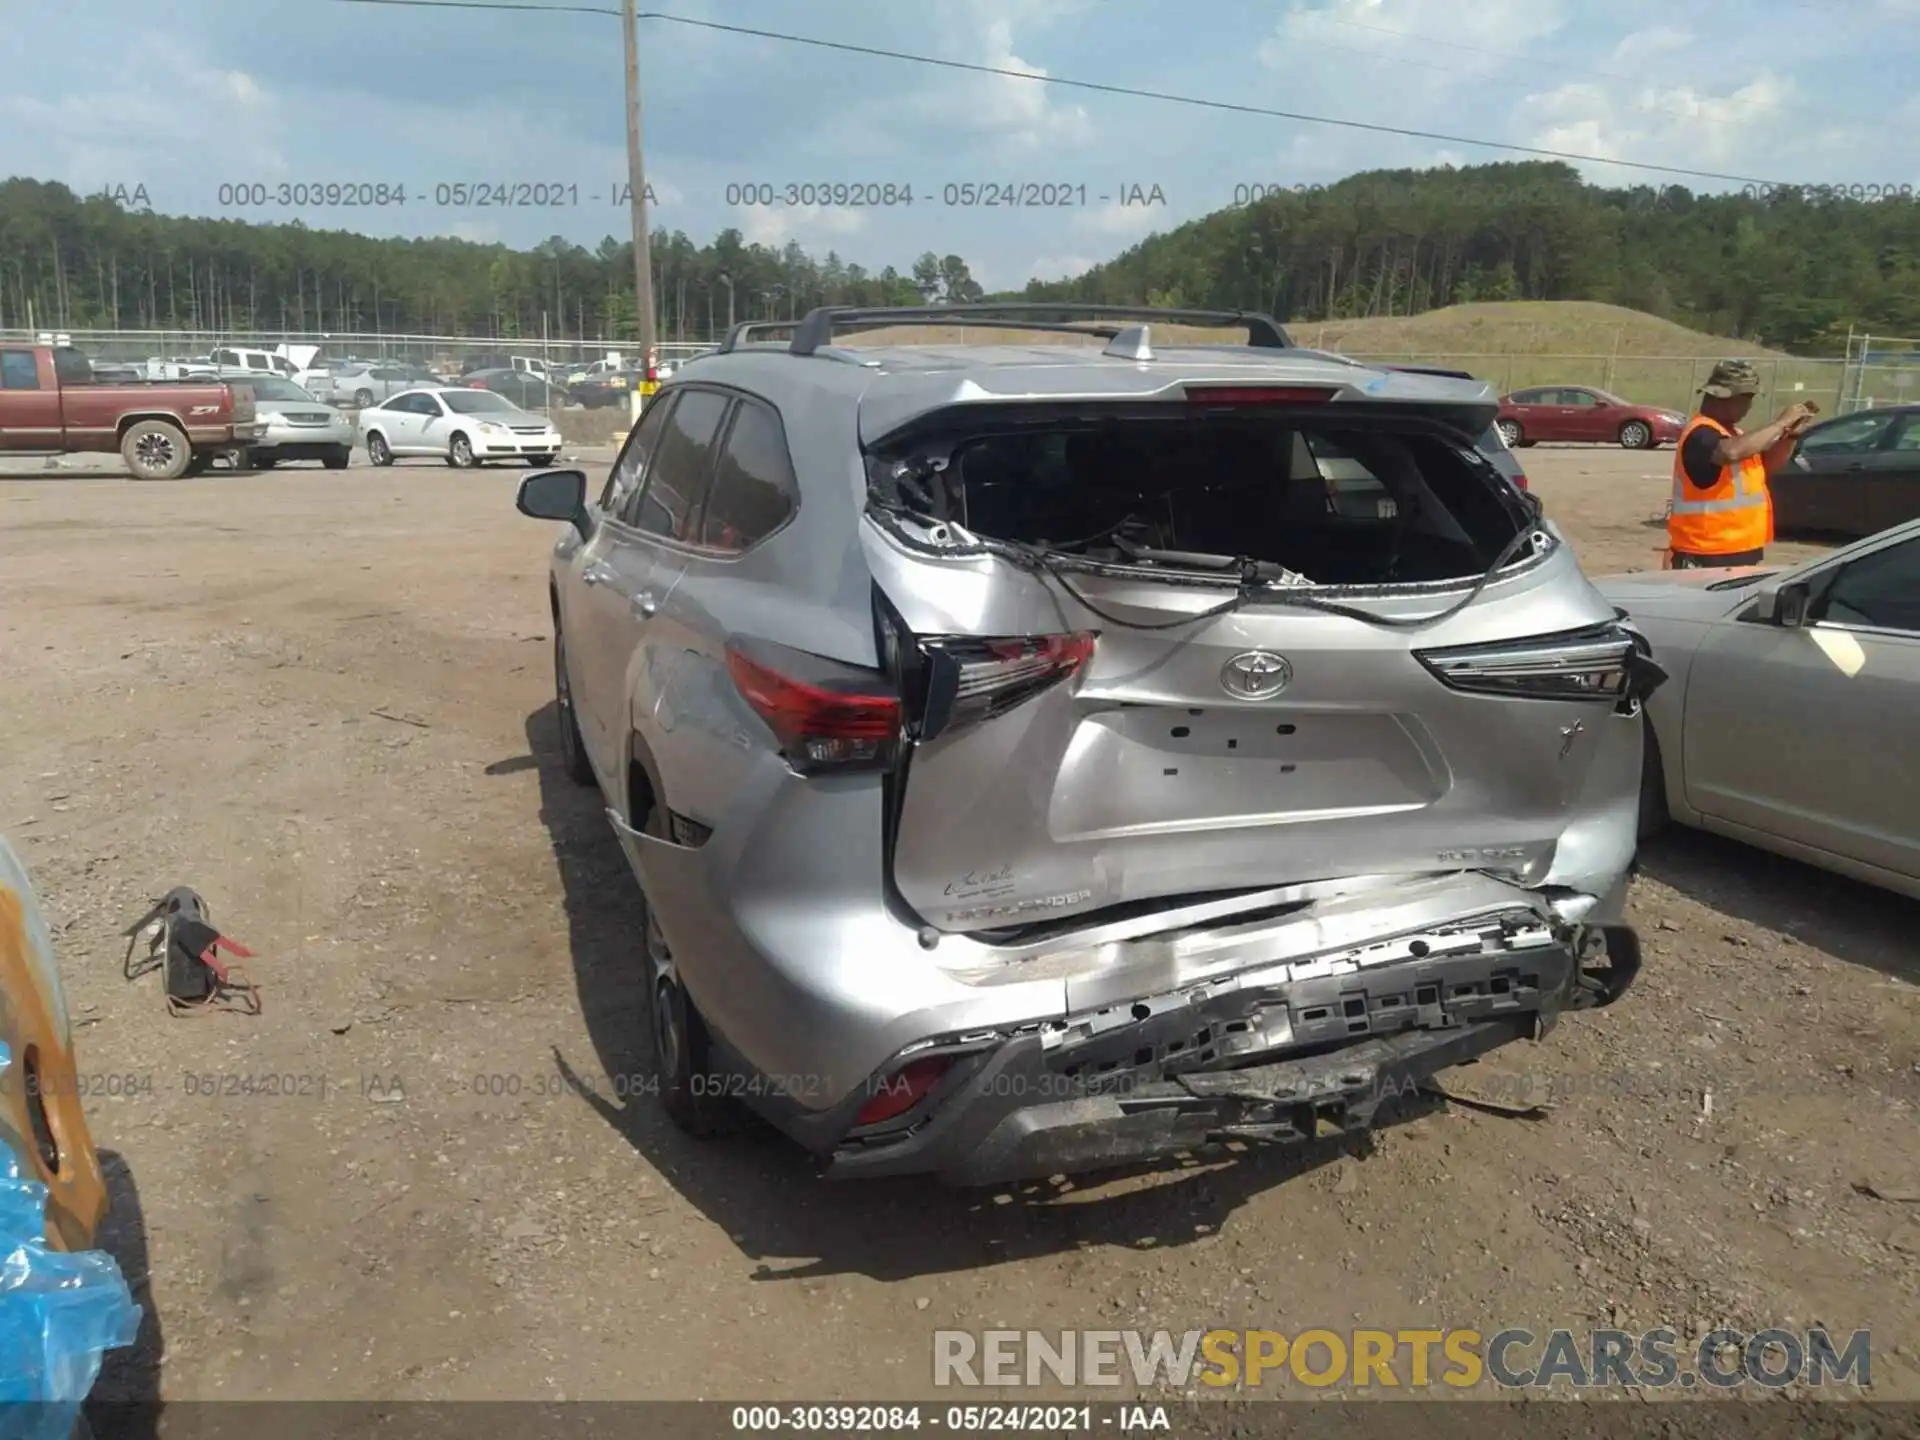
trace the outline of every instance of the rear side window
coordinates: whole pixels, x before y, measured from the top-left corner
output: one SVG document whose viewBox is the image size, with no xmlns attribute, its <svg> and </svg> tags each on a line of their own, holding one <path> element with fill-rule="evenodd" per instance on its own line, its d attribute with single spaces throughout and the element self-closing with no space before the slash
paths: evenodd
<svg viewBox="0 0 1920 1440">
<path fill-rule="evenodd" d="M 697 539 L 693 528 L 713 470 L 719 429 L 731 400 L 716 392 L 695 390 L 683 394 L 667 419 L 662 437 L 632 511 L 629 523 L 642 531 L 682 541 Z"/>
<path fill-rule="evenodd" d="M 12 390 L 27 390 L 40 388 L 35 357 L 31 351 L 8 350 L 0 353 L 0 388 Z"/>
<path fill-rule="evenodd" d="M 704 508 L 700 542 L 707 547 L 733 552 L 744 551 L 784 525 L 797 508 L 797 488 L 782 428 L 773 412 L 762 405 L 743 401 L 737 410 L 719 458 L 709 498 Z"/>
<path fill-rule="evenodd" d="M 600 509 L 610 515 L 620 514 L 625 510 L 643 479 L 649 458 L 657 446 L 673 397 L 667 397 L 646 410 L 613 468 L 600 500 Z"/>
<path fill-rule="evenodd" d="M 52 354 L 57 380 L 62 387 L 93 384 L 94 378 L 91 361 L 83 352 L 73 348 L 61 347 L 53 350 Z"/>
</svg>

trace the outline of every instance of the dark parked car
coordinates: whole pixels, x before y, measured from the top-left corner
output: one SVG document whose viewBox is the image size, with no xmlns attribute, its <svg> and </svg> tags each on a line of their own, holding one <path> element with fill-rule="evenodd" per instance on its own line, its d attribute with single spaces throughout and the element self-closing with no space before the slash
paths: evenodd
<svg viewBox="0 0 1920 1440">
<path fill-rule="evenodd" d="M 1517 447 L 1546 441 L 1617 444 L 1628 449 L 1649 449 L 1675 443 L 1688 418 L 1683 414 L 1658 407 L 1635 404 L 1603 390 L 1586 387 L 1540 387 L 1513 392 L 1501 400 L 1497 423 L 1508 446 Z"/>
<path fill-rule="evenodd" d="M 544 409 L 563 407 L 569 400 L 565 390 L 529 373 L 508 368 L 498 368 L 465 374 L 460 382 L 467 387 L 491 390 L 504 396 L 523 408 Z"/>
<path fill-rule="evenodd" d="M 1789 467 L 1771 480 L 1776 528 L 1864 537 L 1920 516 L 1920 404 L 1870 410 L 1833 418 L 1806 430 Z"/>
<path fill-rule="evenodd" d="M 590 409 L 627 403 L 627 397 L 640 386 L 645 377 L 644 370 L 617 370 L 596 374 L 569 387 L 569 394 L 573 402 Z"/>
</svg>

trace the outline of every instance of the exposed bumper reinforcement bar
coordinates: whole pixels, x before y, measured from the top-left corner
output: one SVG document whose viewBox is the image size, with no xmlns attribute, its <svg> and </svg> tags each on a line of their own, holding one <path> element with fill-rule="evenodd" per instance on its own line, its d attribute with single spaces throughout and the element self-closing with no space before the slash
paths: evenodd
<svg viewBox="0 0 1920 1440">
<path fill-rule="evenodd" d="M 1369 1128 L 1382 1104 L 1415 1092 L 1423 1081 L 1516 1040 L 1541 1038 L 1563 1011 L 1597 1008 L 1617 1001 L 1639 969 L 1639 947 L 1630 929 L 1610 926 L 1523 948 L 1424 956 L 1366 970 L 1240 987 L 1165 1009 L 1144 1002 L 1071 1022 L 1065 1028 L 1010 1037 L 960 1060 L 923 1120 L 898 1134 L 849 1139 L 835 1150 L 828 1173 L 834 1179 L 932 1172 L 955 1185 L 978 1186 L 1138 1163 L 1223 1141 L 1292 1143 Z"/>
</svg>

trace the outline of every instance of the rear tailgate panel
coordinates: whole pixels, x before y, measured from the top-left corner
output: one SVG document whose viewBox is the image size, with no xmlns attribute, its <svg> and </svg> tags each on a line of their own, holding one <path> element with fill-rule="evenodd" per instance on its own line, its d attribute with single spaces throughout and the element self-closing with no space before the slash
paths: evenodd
<svg viewBox="0 0 1920 1440">
<path fill-rule="evenodd" d="M 881 589 L 914 634 L 1014 635 L 1097 630 L 1095 657 L 1076 677 L 987 722 L 916 746 L 908 762 L 892 861 L 900 897 L 939 929 L 978 930 L 1086 912 L 1123 902 L 1350 875 L 1488 868 L 1543 873 L 1582 793 L 1606 728 L 1635 726 L 1604 703 L 1492 697 L 1449 691 L 1411 651 L 1584 628 L 1613 619 L 1613 608 L 1580 579 L 1572 554 L 1561 546 L 1506 573 L 1471 607 L 1442 624 L 1410 634 L 1289 606 L 1259 603 L 1181 631 L 1142 631 L 1112 624 L 1035 575 L 995 556 L 934 560 L 912 554 L 870 522 L 861 527 L 869 564 Z M 1230 589 L 1075 574 L 1073 588 L 1108 614 L 1150 623 L 1220 605 Z M 1283 693 L 1262 702 L 1235 698 L 1221 684 L 1226 662 L 1252 648 L 1285 655 L 1293 675 Z M 1464 585 L 1365 600 L 1379 614 L 1428 615 L 1461 596 Z"/>
</svg>

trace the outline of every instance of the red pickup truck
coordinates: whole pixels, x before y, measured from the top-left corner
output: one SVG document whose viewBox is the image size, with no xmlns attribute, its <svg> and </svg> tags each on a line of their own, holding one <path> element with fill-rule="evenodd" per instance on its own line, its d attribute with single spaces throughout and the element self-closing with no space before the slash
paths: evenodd
<svg viewBox="0 0 1920 1440">
<path fill-rule="evenodd" d="M 0 343 L 0 454 L 51 454 L 118 450 L 133 478 L 166 480 L 205 472 L 216 454 L 247 451 L 262 433 L 251 388 L 221 382 L 97 382 L 86 354 L 68 347 Z"/>
</svg>

